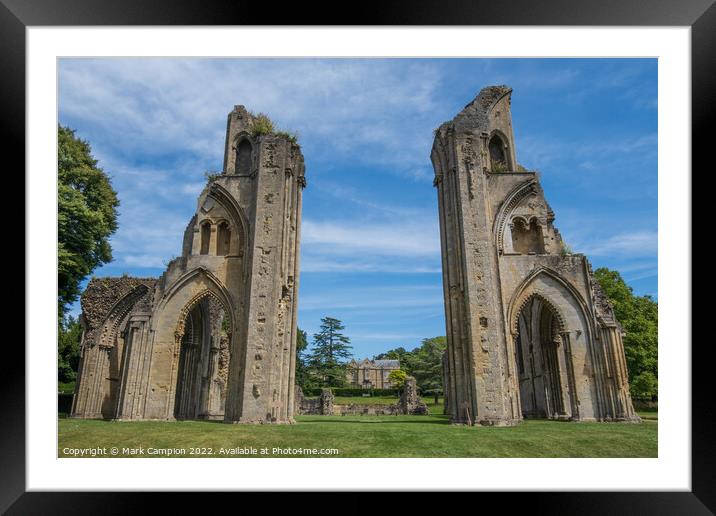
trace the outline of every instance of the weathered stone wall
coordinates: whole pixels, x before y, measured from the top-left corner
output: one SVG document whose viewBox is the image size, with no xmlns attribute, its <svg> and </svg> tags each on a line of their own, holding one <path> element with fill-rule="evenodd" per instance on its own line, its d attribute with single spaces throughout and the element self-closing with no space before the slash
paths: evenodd
<svg viewBox="0 0 716 516">
<path fill-rule="evenodd" d="M 392 404 L 388 405 L 384 404 L 344 404 L 342 405 L 334 405 L 334 410 L 333 415 L 350 416 L 374 416 L 397 415 L 404 415 L 399 404 Z"/>
<path fill-rule="evenodd" d="M 509 111 L 509 87 L 491 87 L 483 90 L 480 95 L 450 122 L 437 129 L 431 158 L 436 171 L 435 184 L 438 189 L 447 329 L 450 369 L 453 374 L 450 397 L 455 402 L 451 410 L 452 422 L 465 424 L 506 425 L 516 424 L 520 416 L 514 402 L 517 396 L 515 384 L 503 373 L 509 368 L 501 308 L 497 256 L 494 249 L 487 177 L 490 170 L 487 148 L 489 140 L 497 130 L 510 146 L 506 151 L 510 164 L 514 164 L 514 149 Z"/>
<path fill-rule="evenodd" d="M 124 276 L 119 278 L 95 278 L 91 279 L 81 299 L 82 313 L 80 320 L 83 327 L 78 374 L 71 412 L 71 417 L 84 418 L 114 418 L 120 401 L 123 376 L 122 363 L 129 322 L 142 319 L 151 309 L 156 280 L 149 278 L 136 278 Z"/>
<path fill-rule="evenodd" d="M 294 410 L 295 414 L 310 415 L 333 415 L 335 411 L 334 396 L 331 389 L 326 388 L 322 389 L 321 394 L 318 398 L 305 398 L 300 386 L 296 385 L 294 389 L 295 393 L 294 402 L 295 403 Z"/>
<path fill-rule="evenodd" d="M 425 403 L 420 398 L 417 393 L 417 386 L 416 379 L 409 375 L 405 380 L 403 391 L 400 398 L 399 406 L 402 413 L 410 415 L 422 415 L 428 413 L 428 409 Z"/>
</svg>

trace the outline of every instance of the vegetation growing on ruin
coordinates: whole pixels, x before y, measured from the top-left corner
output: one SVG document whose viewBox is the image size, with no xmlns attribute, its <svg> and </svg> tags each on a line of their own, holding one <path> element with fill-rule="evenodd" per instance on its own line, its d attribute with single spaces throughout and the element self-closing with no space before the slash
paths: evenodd
<svg viewBox="0 0 716 516">
<path fill-rule="evenodd" d="M 204 176 L 206 179 L 208 184 L 216 180 L 221 174 L 221 172 L 204 171 Z"/>
<path fill-rule="evenodd" d="M 562 247 L 560 251 L 561 256 L 565 256 L 573 254 L 571 247 L 567 244 L 563 242 Z"/>
<path fill-rule="evenodd" d="M 274 123 L 265 113 L 259 113 L 255 115 L 252 114 L 253 118 L 253 124 L 251 130 L 252 136 L 257 136 L 270 134 L 274 132 Z"/>
<path fill-rule="evenodd" d="M 298 133 L 294 131 L 291 131 L 280 128 L 269 116 L 264 113 L 251 114 L 254 119 L 250 134 L 255 137 L 264 135 L 273 134 L 289 139 L 292 143 L 296 144 L 298 140 Z"/>
<path fill-rule="evenodd" d="M 294 144 L 297 144 L 299 135 L 298 136 L 298 132 L 296 132 L 280 130 L 281 131 L 276 131 L 276 135 L 287 138 L 290 141 Z"/>
<path fill-rule="evenodd" d="M 492 162 L 492 172 L 506 172 L 507 170 L 507 165 L 503 162 L 498 162 L 500 161 L 496 162 Z"/>
</svg>

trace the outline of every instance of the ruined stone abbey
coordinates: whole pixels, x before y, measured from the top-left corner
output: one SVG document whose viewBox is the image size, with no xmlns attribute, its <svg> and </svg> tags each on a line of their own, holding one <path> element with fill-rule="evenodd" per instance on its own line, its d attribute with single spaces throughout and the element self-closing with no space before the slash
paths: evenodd
<svg viewBox="0 0 716 516">
<path fill-rule="evenodd" d="M 639 421 L 631 403 L 621 329 L 608 302 L 592 276 L 591 266 L 584 255 L 568 253 L 553 223 L 555 216 L 547 203 L 536 173 L 518 169 L 511 118 L 511 89 L 504 86 L 487 87 L 452 120 L 441 125 L 436 132 L 431 156 L 438 194 L 448 350 L 445 365 L 447 408 L 454 423 L 489 425 L 513 425 L 526 416 L 576 420 L 608 420 Z"/>
<path fill-rule="evenodd" d="M 181 256 L 173 260 L 159 279 L 123 278 L 92 279 L 81 299 L 84 329 L 79 370 L 72 410 L 73 417 L 127 420 L 219 419 L 229 422 L 285 423 L 293 421 L 293 407 L 300 226 L 302 190 L 305 186 L 303 157 L 298 145 L 288 136 L 275 134 L 252 136 L 255 119 L 240 105 L 228 115 L 223 172 L 211 180 L 198 199 L 196 211 L 185 230 Z"/>
<path fill-rule="evenodd" d="M 252 129 L 256 120 L 243 106 L 236 106 L 228 118 L 222 174 L 211 178 L 198 200 L 196 212 L 185 230 L 181 257 L 172 260 L 160 278 L 103 278 L 91 280 L 81 299 L 83 332 L 78 378 L 71 417 L 139 420 L 212 419 L 241 423 L 293 423 L 296 327 L 302 190 L 305 186 L 303 156 L 296 142 L 284 134 L 258 134 Z M 517 166 L 510 110 L 511 88 L 495 86 L 486 88 L 452 120 L 437 128 L 431 156 L 438 195 L 448 349 L 444 361 L 446 407 L 453 423 L 476 425 L 513 425 L 526 417 L 602 421 L 638 421 L 631 402 L 620 326 L 593 276 L 585 255 L 568 253 L 553 222 L 554 217 L 535 174 Z"/>
</svg>

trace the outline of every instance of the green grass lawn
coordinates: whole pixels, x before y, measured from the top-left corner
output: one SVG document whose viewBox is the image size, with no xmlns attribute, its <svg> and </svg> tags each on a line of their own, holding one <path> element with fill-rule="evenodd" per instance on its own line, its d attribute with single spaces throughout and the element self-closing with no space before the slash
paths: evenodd
<svg viewBox="0 0 716 516">
<path fill-rule="evenodd" d="M 120 456 L 133 456 L 121 448 L 144 448 L 147 454 L 149 448 L 177 448 L 186 450 L 186 455 L 174 454 L 169 456 L 208 456 L 190 453 L 192 447 L 211 448 L 211 456 L 221 457 L 220 448 L 267 448 L 269 457 L 285 456 L 273 452 L 272 448 L 333 448 L 338 450 L 337 457 L 657 457 L 657 420 L 646 420 L 641 424 L 556 422 L 543 420 L 527 420 L 513 428 L 466 427 L 449 425 L 447 415 L 421 416 L 298 416 L 296 425 L 230 425 L 217 422 L 188 421 L 168 422 L 118 422 L 65 419 L 59 419 L 59 457 L 72 456 L 63 452 L 64 448 L 118 447 Z"/>
<path fill-rule="evenodd" d="M 658 410 L 656 409 L 640 409 L 642 410 L 637 410 L 637 414 L 644 420 L 658 420 Z"/>
</svg>

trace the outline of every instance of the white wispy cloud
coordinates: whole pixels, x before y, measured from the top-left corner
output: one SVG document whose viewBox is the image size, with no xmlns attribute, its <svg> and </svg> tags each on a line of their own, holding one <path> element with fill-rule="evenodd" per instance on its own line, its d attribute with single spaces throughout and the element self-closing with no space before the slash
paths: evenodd
<svg viewBox="0 0 716 516">
<path fill-rule="evenodd" d="M 634 257 L 655 255 L 658 250 L 658 233 L 655 231 L 634 231 L 636 232 L 623 233 L 617 234 L 597 242 L 590 242 L 583 244 L 576 250 L 591 256 L 625 256 Z"/>
<path fill-rule="evenodd" d="M 297 131 L 310 169 L 315 164 L 329 165 L 346 160 L 376 166 L 399 177 L 428 183 L 432 177 L 428 157 L 432 135 L 421 127 L 441 121 L 437 88 L 441 78 L 439 69 L 416 61 L 340 60 L 118 59 L 62 59 L 59 68 L 60 119 L 62 123 L 76 122 L 81 128 L 80 136 L 88 138 L 101 165 L 110 174 L 121 201 L 119 230 L 112 240 L 118 265 L 157 269 L 180 252 L 182 232 L 195 207 L 195 199 L 205 184 L 203 172 L 222 167 L 226 114 L 239 102 L 255 112 L 267 112 L 281 127 Z M 395 225 L 368 229 L 359 225 L 306 220 L 303 227 L 304 271 L 435 270 L 435 264 L 400 264 L 381 261 L 380 256 L 428 256 L 437 252 L 437 227 L 424 228 Z M 351 202 L 360 203 L 370 213 L 400 214 L 400 208 L 390 209 L 354 194 Z M 350 252 L 361 258 L 350 260 Z"/>
<path fill-rule="evenodd" d="M 341 255 L 365 252 L 378 255 L 395 256 L 438 256 L 440 252 L 439 231 L 436 220 L 424 224 L 408 223 L 373 225 L 356 223 L 351 221 L 340 222 L 304 220 L 302 224 L 302 243 L 308 248 L 317 250 L 321 252 L 327 251 Z"/>
<path fill-rule="evenodd" d="M 60 98 L 63 116 L 87 121 L 112 140 L 100 143 L 128 155 L 138 152 L 157 156 L 181 149 L 197 155 L 215 155 L 220 166 L 226 116 L 236 102 L 244 104 L 251 110 L 269 113 L 281 126 L 298 131 L 313 160 L 334 159 L 336 152 L 350 153 L 358 162 L 388 164 L 397 175 L 425 180 L 429 178 L 427 162 L 432 136 L 421 129 L 427 119 L 439 123 L 437 87 L 441 78 L 436 68 L 417 62 L 392 62 L 359 59 L 329 60 L 124 59 L 62 60 L 60 64 Z"/>
<path fill-rule="evenodd" d="M 546 166 L 551 166 L 576 161 L 581 168 L 591 171 L 612 168 L 615 160 L 623 160 L 625 156 L 640 160 L 649 157 L 656 159 L 657 154 L 657 133 L 644 134 L 623 135 L 595 141 L 591 139 L 579 140 L 568 140 L 557 138 L 553 136 L 531 135 L 521 138 L 516 145 L 519 161 L 531 167 L 536 166 L 539 170 Z M 549 168 L 554 171 L 554 166 Z"/>
<path fill-rule="evenodd" d="M 301 309 L 306 310 L 320 309 L 329 306 L 334 309 L 362 309 L 379 310 L 404 308 L 443 307 L 443 291 L 440 283 L 432 285 L 408 285 L 402 284 L 398 286 L 384 287 L 373 285 L 369 288 L 354 285 L 347 291 L 340 289 L 322 292 L 309 295 L 301 296 Z"/>
</svg>

